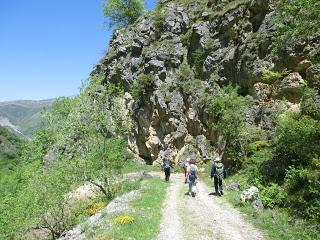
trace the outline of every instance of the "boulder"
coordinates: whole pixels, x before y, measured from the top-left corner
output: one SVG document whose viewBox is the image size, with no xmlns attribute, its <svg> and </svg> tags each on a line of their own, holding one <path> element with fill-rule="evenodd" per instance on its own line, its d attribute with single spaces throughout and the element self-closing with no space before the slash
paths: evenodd
<svg viewBox="0 0 320 240">
<path fill-rule="evenodd" d="M 247 189 L 241 193 L 240 198 L 241 201 L 246 201 L 253 202 L 253 201 L 258 199 L 259 191 L 258 187 L 252 186 L 248 189 Z"/>
<path fill-rule="evenodd" d="M 305 84 L 305 82 L 301 76 L 298 72 L 293 72 L 295 73 L 291 73 L 282 80 L 275 88 L 275 97 L 282 99 L 283 97 L 292 102 L 299 102 L 303 94 L 303 90 L 302 88 Z"/>
<path fill-rule="evenodd" d="M 306 79 L 309 85 L 315 87 L 320 87 L 320 64 L 317 64 L 310 67 L 306 70 Z"/>
<path fill-rule="evenodd" d="M 241 185 L 240 184 L 236 182 L 232 182 L 228 187 L 227 185 L 227 189 L 233 191 L 240 190 L 241 189 Z"/>
<path fill-rule="evenodd" d="M 253 208 L 263 210 L 264 208 L 264 206 L 261 200 L 259 199 L 254 200 L 251 204 L 251 205 Z"/>
<path fill-rule="evenodd" d="M 261 102 L 264 102 L 269 100 L 271 96 L 272 92 L 272 87 L 271 85 L 259 82 L 259 83 L 254 84 L 253 89 L 253 93 L 252 93 L 254 98 Z"/>
</svg>

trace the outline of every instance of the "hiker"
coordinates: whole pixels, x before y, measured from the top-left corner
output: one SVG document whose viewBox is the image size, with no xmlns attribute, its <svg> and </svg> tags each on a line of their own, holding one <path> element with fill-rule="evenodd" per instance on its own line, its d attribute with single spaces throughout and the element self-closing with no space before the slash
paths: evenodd
<svg viewBox="0 0 320 240">
<path fill-rule="evenodd" d="M 171 160 L 165 159 L 163 161 L 162 168 L 163 172 L 164 170 L 165 176 L 165 181 L 169 181 L 170 175 L 170 168 L 173 168 L 172 163 L 169 161 Z"/>
<path fill-rule="evenodd" d="M 223 185 L 222 187 L 223 182 L 223 178 L 227 177 L 226 176 L 226 172 L 223 162 L 222 164 L 222 160 L 221 156 L 218 155 L 217 154 L 213 160 L 213 164 L 211 170 L 211 179 L 214 178 L 214 183 L 215 191 L 216 195 L 220 196 L 224 194 L 223 191 Z"/>
<path fill-rule="evenodd" d="M 192 197 L 195 197 L 195 189 L 197 181 L 198 175 L 198 169 L 196 165 L 195 165 L 197 161 L 196 162 L 196 158 L 193 156 L 192 155 L 189 162 L 190 164 L 187 170 L 187 180 L 189 184 L 189 188 L 188 195 L 192 195 Z"/>
</svg>

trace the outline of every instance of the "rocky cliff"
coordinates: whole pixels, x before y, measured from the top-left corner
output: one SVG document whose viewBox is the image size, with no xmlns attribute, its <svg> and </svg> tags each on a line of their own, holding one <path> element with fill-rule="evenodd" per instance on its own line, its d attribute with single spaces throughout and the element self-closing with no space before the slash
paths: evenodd
<svg viewBox="0 0 320 240">
<path fill-rule="evenodd" d="M 134 25 L 115 31 L 108 52 L 95 68 L 91 75 L 100 74 L 104 76 L 103 84 L 114 83 L 125 88 L 126 105 L 131 113 L 132 127 L 128 135 L 129 149 L 149 164 L 159 160 L 162 156 L 166 155 L 181 163 L 190 152 L 195 152 L 203 159 L 210 158 L 213 149 L 220 144 L 218 134 L 211 129 L 212 120 L 205 104 L 201 101 L 202 93 L 213 95 L 222 87 L 230 83 L 239 85 L 241 95 L 250 95 L 253 105 L 247 113 L 247 122 L 267 130 L 273 130 L 274 113 L 290 108 L 299 112 L 299 103 L 303 94 L 300 88 L 306 84 L 316 87 L 320 72 L 320 66 L 314 64 L 320 43 L 320 35 L 316 34 L 297 40 L 294 44 L 286 45 L 275 53 L 276 43 L 274 35 L 276 28 L 274 22 L 275 6 L 268 0 L 234 0 L 186 1 L 160 0 L 156 9 L 142 17 Z M 135 96 L 132 92 L 133 87 L 144 87 L 146 91 L 140 91 Z"/>
</svg>

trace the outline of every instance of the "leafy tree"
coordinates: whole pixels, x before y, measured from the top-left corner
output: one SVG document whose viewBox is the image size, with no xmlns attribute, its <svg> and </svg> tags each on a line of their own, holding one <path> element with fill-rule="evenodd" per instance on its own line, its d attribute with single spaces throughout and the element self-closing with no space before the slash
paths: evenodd
<svg viewBox="0 0 320 240">
<path fill-rule="evenodd" d="M 214 96 L 211 103 L 209 107 L 211 113 L 213 117 L 213 122 L 212 126 L 214 130 L 216 130 L 218 135 L 223 137 L 225 144 L 225 149 L 231 156 L 235 157 L 239 152 L 241 148 L 240 145 L 240 137 L 241 133 L 245 127 L 245 113 L 248 107 L 249 103 L 248 99 L 237 94 L 237 88 L 235 88 L 230 85 L 220 90 L 217 95 Z M 222 148 L 224 146 L 219 146 Z"/>
<path fill-rule="evenodd" d="M 104 4 L 104 16 L 108 17 L 109 19 L 109 23 L 110 27 L 123 27 L 133 23 L 144 13 L 145 9 L 145 3 L 141 0 L 107 0 Z"/>
<path fill-rule="evenodd" d="M 276 131 L 275 150 L 275 155 L 278 160 L 281 159 L 285 161 L 287 165 L 302 166 L 306 166 L 310 164 L 313 155 L 317 154 L 320 155 L 320 147 L 319 143 L 320 135 L 320 122 L 315 120 L 310 117 L 294 113 L 288 113 L 280 116 Z"/>
</svg>

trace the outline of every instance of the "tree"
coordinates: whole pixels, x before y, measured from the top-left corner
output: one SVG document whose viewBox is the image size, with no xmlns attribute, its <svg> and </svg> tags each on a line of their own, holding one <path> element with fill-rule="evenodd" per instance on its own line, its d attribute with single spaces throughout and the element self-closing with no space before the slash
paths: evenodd
<svg viewBox="0 0 320 240">
<path fill-rule="evenodd" d="M 239 153 L 241 152 L 241 146 L 243 143 L 241 134 L 244 130 L 246 126 L 245 119 L 245 113 L 248 108 L 249 101 L 246 97 L 240 96 L 237 92 L 237 88 L 235 88 L 230 85 L 220 90 L 218 94 L 214 96 L 210 105 L 209 104 L 209 109 L 213 117 L 213 121 L 212 128 L 216 131 L 218 136 L 223 139 L 218 147 L 222 150 L 223 148 L 230 156 L 234 158 L 239 157 Z M 238 166 L 234 166 L 237 168 Z"/>
<path fill-rule="evenodd" d="M 112 27 L 123 27 L 133 23 L 144 13 L 145 9 L 145 3 L 141 0 L 108 0 L 108 1 L 104 3 L 104 16 L 108 17 L 109 19 L 109 26 Z"/>
</svg>

